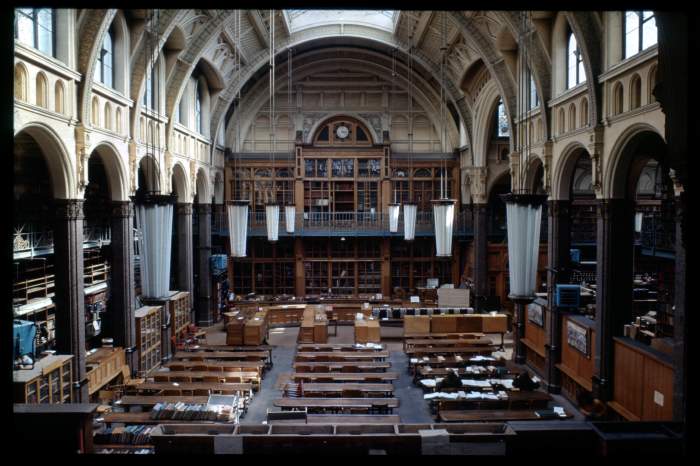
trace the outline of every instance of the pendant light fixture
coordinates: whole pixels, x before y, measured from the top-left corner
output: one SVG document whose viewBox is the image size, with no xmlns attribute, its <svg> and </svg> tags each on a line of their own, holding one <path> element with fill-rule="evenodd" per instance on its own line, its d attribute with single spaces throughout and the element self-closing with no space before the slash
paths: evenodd
<svg viewBox="0 0 700 466">
<path fill-rule="evenodd" d="M 293 93 L 292 89 L 293 83 L 293 66 L 292 62 L 293 56 L 293 50 L 290 46 L 288 49 L 288 62 L 287 60 L 288 68 L 288 103 L 289 114 L 288 119 L 289 123 L 293 128 L 291 112 L 293 101 L 292 97 Z M 285 206 L 285 226 L 287 234 L 294 234 L 295 230 L 296 207 L 292 199 L 287 199 Z"/>
<path fill-rule="evenodd" d="M 408 127 L 409 149 L 409 179 L 413 179 L 413 109 L 413 98 L 412 94 L 413 88 L 413 47 L 412 42 L 413 36 L 409 31 L 408 44 Z M 415 238 L 415 233 L 418 204 L 409 199 L 409 201 L 403 204 L 404 224 L 404 239 L 407 241 L 413 241 Z"/>
<path fill-rule="evenodd" d="M 277 202 L 276 195 L 275 168 L 274 153 L 276 144 L 275 123 L 275 17 L 275 10 L 271 9 L 269 15 L 269 107 L 270 129 L 270 155 L 272 182 L 271 191 L 271 195 L 266 204 L 265 208 L 267 237 L 269 242 L 276 242 L 278 239 L 279 227 L 279 213 L 280 207 Z"/>
<path fill-rule="evenodd" d="M 446 198 L 446 187 L 447 179 L 446 177 L 447 167 L 445 159 L 443 157 L 440 179 L 440 198 L 433 201 L 434 228 L 436 245 L 436 256 L 441 257 L 447 257 L 451 256 L 452 248 L 452 238 L 454 218 L 455 200 Z M 446 12 L 442 11 L 442 44 L 441 48 L 442 56 L 440 73 L 441 85 L 440 89 L 441 99 L 440 105 L 441 115 L 441 149 L 443 153 L 447 153 L 447 111 L 445 85 L 445 69 L 447 52 L 446 35 Z"/>
<path fill-rule="evenodd" d="M 524 334 L 525 307 L 535 299 L 535 292 L 542 208 L 546 196 L 530 193 L 524 183 L 527 161 L 526 155 L 530 149 L 530 136 L 526 119 L 530 104 L 529 79 L 526 79 L 529 62 L 528 47 L 532 31 L 532 23 L 528 12 L 522 11 L 520 17 L 518 75 L 519 88 L 518 95 L 518 108 L 519 114 L 515 144 L 519 158 L 517 166 L 518 172 L 510 175 L 517 181 L 517 189 L 510 193 L 501 196 L 506 205 L 508 250 L 510 284 L 509 297 L 516 305 L 516 330 L 514 336 L 514 359 L 516 363 L 524 363 L 525 359 Z"/>
<path fill-rule="evenodd" d="M 159 299 L 169 295 L 170 281 L 171 252 L 174 194 L 164 196 L 157 188 L 156 162 L 146 165 L 146 176 L 150 184 L 141 188 L 134 197 L 136 222 L 141 234 L 141 280 L 142 294 L 144 298 Z M 146 21 L 146 48 L 148 55 L 146 62 L 146 79 L 151 81 L 151 94 L 145 88 L 146 98 L 146 110 L 155 121 L 157 110 L 160 104 L 160 81 L 157 66 L 158 48 L 160 43 L 159 14 L 158 10 L 151 10 Z M 145 151 L 156 160 L 161 156 L 162 148 L 158 131 L 151 131 L 146 140 Z"/>
<path fill-rule="evenodd" d="M 389 225 L 389 231 L 392 233 L 398 233 L 398 228 L 400 209 L 400 205 L 397 201 L 397 192 L 395 184 L 393 190 L 394 198 L 394 202 L 388 205 Z M 396 56 L 397 50 L 395 47 L 392 51 L 392 92 L 391 96 L 392 102 L 395 94 L 396 63 Z M 389 158 L 389 170 L 390 178 L 393 177 L 391 162 L 391 158 Z M 389 157 L 391 157 L 391 151 L 389 151 Z"/>
<path fill-rule="evenodd" d="M 246 257 L 247 235 L 249 200 L 242 197 L 241 180 L 237 180 L 238 173 L 237 158 L 237 154 L 234 154 L 234 165 L 233 169 L 234 187 L 238 186 L 238 189 L 234 189 L 234 197 L 237 193 L 239 198 L 235 200 L 227 202 L 227 212 L 229 231 L 229 236 L 231 256 L 236 257 Z M 240 104 L 241 100 L 241 61 L 240 54 L 236 53 L 235 57 L 236 63 L 236 75 L 237 97 L 235 113 L 236 137 L 237 152 L 240 152 L 241 144 Z M 240 44 L 241 36 L 241 10 L 236 10 L 236 18 L 237 40 Z"/>
</svg>

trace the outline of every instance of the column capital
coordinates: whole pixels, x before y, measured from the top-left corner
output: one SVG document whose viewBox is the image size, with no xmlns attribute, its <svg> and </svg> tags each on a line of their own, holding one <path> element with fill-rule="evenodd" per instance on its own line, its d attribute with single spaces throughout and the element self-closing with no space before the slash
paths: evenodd
<svg viewBox="0 0 700 466">
<path fill-rule="evenodd" d="M 211 214 L 211 204 L 206 204 L 198 203 L 200 204 L 196 204 L 196 207 L 198 214 L 202 214 L 206 215 L 207 214 Z"/>
<path fill-rule="evenodd" d="M 84 219 L 83 206 L 85 200 L 79 199 L 56 199 L 54 201 L 56 218 L 59 220 L 79 220 Z"/>
<path fill-rule="evenodd" d="M 179 215 L 192 215 L 193 211 L 193 204 L 191 203 L 177 203 L 176 206 L 176 214 Z"/>
<path fill-rule="evenodd" d="M 468 183 L 471 196 L 474 203 L 485 204 L 487 203 L 486 192 L 486 188 L 488 172 L 488 168 L 484 166 L 482 167 L 466 167 L 466 182 Z"/>
<path fill-rule="evenodd" d="M 113 218 L 126 218 L 133 217 L 134 213 L 134 206 L 133 202 L 129 201 L 112 201 L 112 207 L 111 214 Z"/>
</svg>

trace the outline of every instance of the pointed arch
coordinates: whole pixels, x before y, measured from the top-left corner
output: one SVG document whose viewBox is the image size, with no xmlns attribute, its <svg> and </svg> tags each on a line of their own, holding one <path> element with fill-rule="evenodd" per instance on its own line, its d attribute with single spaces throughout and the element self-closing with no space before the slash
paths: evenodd
<svg viewBox="0 0 700 466">
<path fill-rule="evenodd" d="M 48 108 L 48 84 L 46 76 L 43 72 L 39 72 L 36 76 L 36 82 L 35 95 L 36 99 L 35 103 L 36 105 L 44 108 Z"/>
<path fill-rule="evenodd" d="M 177 194 L 177 203 L 191 203 L 192 197 L 190 194 L 191 190 L 189 184 L 189 178 L 185 167 L 181 161 L 177 161 L 173 164 L 172 173 L 172 191 Z"/>
<path fill-rule="evenodd" d="M 97 155 L 104 165 L 107 177 L 111 199 L 114 201 L 125 201 L 129 200 L 129 184 L 128 169 L 126 165 L 126 157 L 119 154 L 118 150 L 111 142 L 103 141 L 96 146 L 91 152 L 91 157 Z"/>
<path fill-rule="evenodd" d="M 19 62 L 15 65 L 14 82 L 14 95 L 15 99 L 26 102 L 28 94 L 27 77 L 27 72 L 26 68 L 23 63 Z"/>
<path fill-rule="evenodd" d="M 197 170 L 196 185 L 196 192 L 198 204 L 211 204 L 211 193 L 209 181 L 208 177 L 207 172 L 202 166 Z"/>
</svg>

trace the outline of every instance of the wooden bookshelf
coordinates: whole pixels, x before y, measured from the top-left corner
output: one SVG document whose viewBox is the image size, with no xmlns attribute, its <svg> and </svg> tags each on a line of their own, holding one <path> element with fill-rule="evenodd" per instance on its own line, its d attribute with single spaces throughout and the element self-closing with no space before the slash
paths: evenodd
<svg viewBox="0 0 700 466">
<path fill-rule="evenodd" d="M 190 293 L 185 291 L 180 291 L 171 297 L 168 303 L 168 312 L 170 313 L 171 331 L 171 336 L 178 338 L 186 329 L 191 322 L 191 312 Z"/>
<path fill-rule="evenodd" d="M 34 368 L 30 370 L 17 370 L 13 371 L 14 393 L 14 403 L 70 403 L 72 399 L 72 355 L 49 355 L 35 363 Z"/>
<path fill-rule="evenodd" d="M 135 311 L 136 331 L 136 340 L 138 348 L 138 362 L 139 360 L 137 375 L 140 377 L 144 377 L 161 364 L 161 318 L 162 306 L 144 306 Z"/>
<path fill-rule="evenodd" d="M 86 359 L 88 386 L 88 392 L 91 396 L 120 374 L 123 373 L 123 370 L 126 365 L 125 353 L 124 348 L 118 347 L 116 348 L 99 348 L 94 352 L 88 355 Z"/>
</svg>

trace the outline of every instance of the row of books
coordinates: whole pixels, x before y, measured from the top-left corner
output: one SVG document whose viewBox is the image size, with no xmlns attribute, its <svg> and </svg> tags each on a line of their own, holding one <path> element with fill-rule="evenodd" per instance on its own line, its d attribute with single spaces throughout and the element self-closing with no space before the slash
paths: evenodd
<svg viewBox="0 0 700 466">
<path fill-rule="evenodd" d="M 193 403 L 176 402 L 178 403 L 157 403 L 153 408 L 150 414 L 150 418 L 154 420 L 204 420 L 225 422 L 233 419 L 235 407 L 220 405 L 213 405 Z"/>
<path fill-rule="evenodd" d="M 150 444 L 150 434 L 156 426 L 138 425 L 132 425 L 123 427 L 107 427 L 101 432 L 95 433 L 94 438 L 95 444 L 118 444 L 135 445 Z"/>
<path fill-rule="evenodd" d="M 95 451 L 95 453 L 100 454 L 153 454 L 155 453 L 153 448 L 123 449 L 125 448 L 100 448 Z"/>
</svg>

